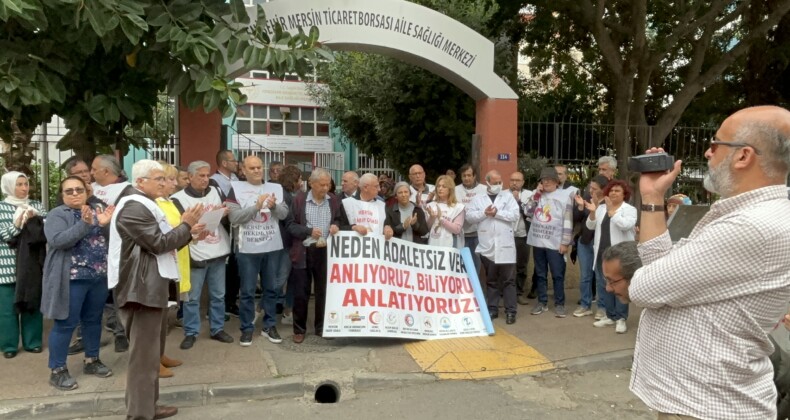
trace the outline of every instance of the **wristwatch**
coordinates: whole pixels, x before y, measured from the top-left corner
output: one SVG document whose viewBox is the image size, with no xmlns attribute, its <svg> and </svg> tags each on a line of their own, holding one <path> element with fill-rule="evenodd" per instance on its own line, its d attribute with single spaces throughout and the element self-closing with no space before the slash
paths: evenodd
<svg viewBox="0 0 790 420">
<path fill-rule="evenodd" d="M 641 209 L 642 211 L 653 212 L 661 212 L 665 211 L 665 206 L 660 204 L 643 204 L 641 205 Z"/>
</svg>

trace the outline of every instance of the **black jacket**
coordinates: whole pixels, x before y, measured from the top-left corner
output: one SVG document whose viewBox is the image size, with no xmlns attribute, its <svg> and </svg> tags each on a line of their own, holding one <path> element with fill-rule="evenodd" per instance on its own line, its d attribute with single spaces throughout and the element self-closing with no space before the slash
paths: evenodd
<svg viewBox="0 0 790 420">
<path fill-rule="evenodd" d="M 20 312 L 38 312 L 41 304 L 43 268 L 46 256 L 46 237 L 44 233 L 44 219 L 40 216 L 35 216 L 27 221 L 19 234 L 9 242 L 9 247 L 16 250 L 17 279 L 15 293 L 15 305 Z"/>
</svg>

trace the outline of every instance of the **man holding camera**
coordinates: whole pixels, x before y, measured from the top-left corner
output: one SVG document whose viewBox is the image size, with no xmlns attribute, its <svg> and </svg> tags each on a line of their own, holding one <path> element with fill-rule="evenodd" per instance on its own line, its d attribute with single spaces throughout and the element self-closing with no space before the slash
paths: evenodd
<svg viewBox="0 0 790 420">
<path fill-rule="evenodd" d="M 673 245 L 668 233 L 663 208 L 664 196 L 682 170 L 678 160 L 671 171 L 642 173 L 639 183 L 642 201 L 639 251 L 644 267 L 635 273 L 628 290 L 631 301 L 644 308 L 637 337 L 630 389 L 650 407 L 659 412 L 659 419 L 676 417 L 757 419 L 776 418 L 776 392 L 769 355 L 774 351 L 768 335 L 782 315 L 790 298 L 790 219 L 778 216 L 790 214 L 790 207 L 785 184 L 790 166 L 790 111 L 775 106 L 759 106 L 738 111 L 723 122 L 705 154 L 710 169 L 704 180 L 705 188 L 721 196 L 687 238 Z M 664 151 L 653 148 L 648 154 Z"/>
</svg>

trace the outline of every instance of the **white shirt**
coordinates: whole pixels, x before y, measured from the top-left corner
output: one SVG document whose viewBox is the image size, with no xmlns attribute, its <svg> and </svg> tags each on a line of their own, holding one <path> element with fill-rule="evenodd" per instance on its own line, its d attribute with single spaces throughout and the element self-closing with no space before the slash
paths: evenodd
<svg viewBox="0 0 790 420">
<path fill-rule="evenodd" d="M 462 184 L 456 186 L 455 191 L 456 199 L 465 206 L 468 211 L 468 205 L 475 197 L 488 194 L 486 186 L 478 183 L 472 189 L 468 189 Z M 471 223 L 467 217 L 464 221 L 464 236 L 475 237 L 477 236 L 477 223 Z"/>
<path fill-rule="evenodd" d="M 510 191 L 501 191 L 495 198 L 493 204 L 488 194 L 477 197 L 469 203 L 466 217 L 471 218 L 473 223 L 478 223 L 478 231 L 479 243 L 475 252 L 493 261 L 497 264 L 512 264 L 516 262 L 515 239 L 513 233 L 513 224 L 520 216 L 518 206 Z M 485 216 L 485 209 L 492 205 L 498 209 L 494 217 Z"/>
<path fill-rule="evenodd" d="M 770 356 L 774 349 L 767 336 L 783 315 L 790 297 L 790 207 L 785 186 L 771 186 L 744 193 L 715 203 L 687 238 L 682 239 L 673 247 L 668 232 L 638 246 L 644 267 L 636 271 L 629 288 L 629 295 L 635 304 L 644 307 L 637 335 L 630 389 L 654 410 L 704 419 L 776 419 L 776 393 Z"/>
</svg>

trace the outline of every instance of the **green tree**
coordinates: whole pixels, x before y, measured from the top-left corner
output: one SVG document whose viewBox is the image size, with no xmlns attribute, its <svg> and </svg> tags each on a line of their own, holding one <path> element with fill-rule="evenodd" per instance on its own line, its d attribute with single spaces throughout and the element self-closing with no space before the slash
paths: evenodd
<svg viewBox="0 0 790 420">
<path fill-rule="evenodd" d="M 320 70 L 321 79 L 326 82 L 326 88 L 313 88 L 312 93 L 345 135 L 363 152 L 386 158 L 395 169 L 405 174 L 412 163 L 422 163 L 430 179 L 450 168 L 456 168 L 468 161 L 475 118 L 475 102 L 457 87 L 430 72 L 388 57 L 361 53 L 338 53 L 335 61 Z M 512 82 L 516 80 L 515 54 L 517 50 L 510 42 L 510 31 L 518 25 L 514 23 L 516 14 L 498 15 L 499 6 L 495 0 L 420 0 L 415 2 L 436 10 L 497 41 L 497 72 Z M 506 1 L 510 10 L 519 10 L 518 2 Z"/>
<path fill-rule="evenodd" d="M 524 53 L 531 57 L 531 68 L 539 72 L 551 69 L 553 63 L 573 61 L 588 71 L 606 94 L 607 113 L 612 116 L 616 127 L 615 144 L 618 159 L 625 161 L 635 148 L 640 151 L 649 145 L 645 131 L 628 132 L 628 126 L 653 125 L 652 144 L 660 144 L 678 122 L 689 105 L 702 91 L 720 81 L 728 69 L 749 52 L 750 47 L 764 38 L 790 10 L 790 0 L 693 0 L 681 2 L 662 0 L 531 0 L 528 5 L 533 18 L 527 27 Z M 581 53 L 578 59 L 573 53 Z"/>
<path fill-rule="evenodd" d="M 63 118 L 69 131 L 58 146 L 62 149 L 72 149 L 83 158 L 114 149 L 124 153 L 132 146 L 145 147 L 145 140 L 129 134 L 156 125 L 152 115 L 160 92 L 179 98 L 191 109 L 220 110 L 225 116 L 232 112 L 233 103 L 243 103 L 246 99 L 239 90 L 241 84 L 228 80 L 229 69 L 240 62 L 251 68 L 267 69 L 282 77 L 288 72 L 304 73 L 322 58 L 331 59 L 331 53 L 318 43 L 318 30 L 314 27 L 291 35 L 279 26 L 267 27 L 263 8 L 257 8 L 257 21 L 252 23 L 242 0 L 115 0 L 0 0 L 0 120 L 0 136 L 7 142 L 26 136 L 28 142 L 35 127 L 57 114 Z M 10 163 L 23 166 L 29 172 L 29 157 L 15 155 Z"/>
</svg>

